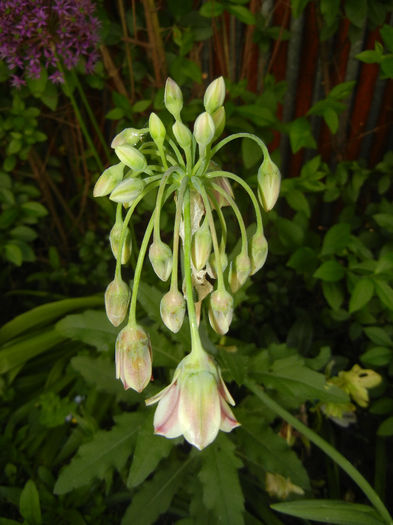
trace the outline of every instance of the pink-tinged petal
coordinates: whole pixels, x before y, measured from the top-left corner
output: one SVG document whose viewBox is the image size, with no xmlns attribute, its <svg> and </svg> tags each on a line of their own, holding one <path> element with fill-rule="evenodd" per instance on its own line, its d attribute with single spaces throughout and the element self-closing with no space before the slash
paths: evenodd
<svg viewBox="0 0 393 525">
<path fill-rule="evenodd" d="M 166 394 L 172 387 L 176 382 L 181 370 L 179 366 L 178 366 L 176 370 L 173 378 L 170 384 L 162 390 L 155 395 L 145 401 L 146 406 L 149 406 L 161 400 L 162 397 L 166 395 Z"/>
<path fill-rule="evenodd" d="M 236 420 L 234 415 L 232 411 L 227 404 L 224 399 L 220 396 L 221 419 L 220 430 L 226 432 L 230 432 L 237 427 L 241 424 Z"/>
<path fill-rule="evenodd" d="M 209 372 L 202 371 L 198 373 L 190 374 L 181 384 L 179 407 L 179 419 L 185 439 L 191 444 L 202 450 L 214 440 L 218 433 L 221 421 L 220 401 L 215 377 Z"/>
<path fill-rule="evenodd" d="M 232 397 L 225 383 L 222 378 L 220 369 L 219 371 L 219 378 L 218 387 L 220 395 L 224 398 L 226 402 L 233 406 L 235 406 L 235 402 Z"/>
<path fill-rule="evenodd" d="M 154 418 L 154 430 L 156 434 L 162 435 L 168 438 L 174 438 L 180 436 L 182 433 L 182 429 L 178 417 L 179 391 L 178 385 L 170 385 L 170 386 L 165 395 L 162 396 L 157 407 Z"/>
<path fill-rule="evenodd" d="M 140 326 L 126 326 L 119 334 L 116 340 L 116 377 L 121 379 L 125 389 L 132 388 L 138 392 L 142 391 L 150 381 L 152 373 L 152 366 L 150 340 L 145 331 Z"/>
</svg>

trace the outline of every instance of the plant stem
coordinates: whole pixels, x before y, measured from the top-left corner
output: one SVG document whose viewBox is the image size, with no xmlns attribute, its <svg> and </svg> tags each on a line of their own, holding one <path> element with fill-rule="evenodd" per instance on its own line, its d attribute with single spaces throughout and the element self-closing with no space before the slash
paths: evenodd
<svg viewBox="0 0 393 525">
<path fill-rule="evenodd" d="M 301 422 L 267 395 L 260 386 L 251 380 L 246 380 L 245 385 L 271 410 L 290 424 L 318 447 L 335 462 L 347 473 L 363 492 L 380 515 L 387 524 L 392 525 L 393 521 L 387 509 L 376 492 L 358 470 L 339 452 L 332 446 L 312 430 Z"/>
<path fill-rule="evenodd" d="M 179 243 L 179 235 L 180 225 L 182 210 L 183 206 L 184 194 L 188 180 L 188 178 L 184 177 L 181 184 L 177 194 L 176 213 L 175 218 L 173 240 L 173 251 L 172 268 L 171 283 L 170 287 L 171 291 L 178 290 L 178 265 Z"/>
<path fill-rule="evenodd" d="M 211 156 L 218 152 L 221 148 L 233 140 L 240 138 L 248 138 L 255 141 L 259 145 L 263 152 L 264 156 L 270 156 L 268 152 L 267 148 L 263 141 L 260 138 L 253 134 L 244 132 L 233 134 L 225 138 L 218 143 L 213 148 L 211 152 Z"/>
</svg>

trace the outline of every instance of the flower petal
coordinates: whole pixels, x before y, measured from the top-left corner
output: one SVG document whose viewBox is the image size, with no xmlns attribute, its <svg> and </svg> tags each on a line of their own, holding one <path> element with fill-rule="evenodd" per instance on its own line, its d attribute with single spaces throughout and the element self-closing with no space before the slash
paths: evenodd
<svg viewBox="0 0 393 525">
<path fill-rule="evenodd" d="M 221 421 L 220 403 L 216 380 L 214 376 L 209 372 L 205 371 L 189 375 L 181 385 L 179 408 L 179 419 L 185 439 L 191 444 L 202 450 L 214 440 L 218 433 Z"/>
<path fill-rule="evenodd" d="M 224 399 L 220 396 L 221 419 L 220 430 L 226 432 L 230 432 L 237 427 L 241 424 L 236 420 L 234 415 L 232 411 L 227 404 Z"/>
<path fill-rule="evenodd" d="M 182 429 L 179 420 L 178 415 L 179 389 L 178 385 L 174 384 L 166 388 L 166 393 L 162 395 L 156 410 L 154 418 L 154 430 L 156 434 L 162 435 L 168 438 L 174 438 L 180 436 L 182 433 Z"/>
<path fill-rule="evenodd" d="M 218 369 L 219 375 L 218 389 L 220 394 L 230 405 L 235 406 L 235 402 L 232 397 L 225 383 L 222 378 L 221 371 L 222 370 Z"/>
</svg>

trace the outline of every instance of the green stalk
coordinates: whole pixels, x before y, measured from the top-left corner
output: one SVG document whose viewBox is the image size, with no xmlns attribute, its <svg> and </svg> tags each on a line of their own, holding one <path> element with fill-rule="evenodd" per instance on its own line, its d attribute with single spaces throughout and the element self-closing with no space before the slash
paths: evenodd
<svg viewBox="0 0 393 525">
<path fill-rule="evenodd" d="M 264 156 L 270 157 L 266 146 L 260 138 L 253 134 L 244 132 L 233 134 L 225 138 L 215 145 L 211 151 L 211 156 L 218 152 L 221 148 L 230 142 L 239 138 L 248 138 L 256 142 L 260 147 L 262 151 Z"/>
<path fill-rule="evenodd" d="M 221 227 L 221 236 L 220 247 L 221 253 L 225 253 L 227 237 L 227 227 L 226 223 L 225 218 L 221 209 L 214 194 L 209 192 L 209 196 L 213 203 L 219 219 Z"/>
<path fill-rule="evenodd" d="M 393 525 L 393 521 L 387 509 L 376 492 L 358 470 L 339 452 L 332 446 L 312 430 L 301 422 L 267 395 L 260 386 L 251 380 L 246 380 L 245 385 L 271 410 L 290 424 L 319 448 L 336 463 L 347 473 L 363 492 L 380 515 L 387 525 Z"/>
<path fill-rule="evenodd" d="M 177 194 L 176 213 L 175 218 L 173 240 L 173 251 L 172 268 L 171 283 L 170 287 L 171 291 L 178 290 L 178 265 L 179 243 L 179 235 L 181 216 L 184 198 L 184 194 L 188 180 L 188 178 L 184 177 L 181 184 Z"/>
<path fill-rule="evenodd" d="M 155 214 L 154 227 L 154 241 L 160 241 L 160 219 L 162 204 L 162 199 L 166 184 L 167 184 L 169 176 L 175 171 L 176 167 L 172 167 L 167 169 L 160 182 L 159 189 L 157 195 L 154 216 Z"/>
<path fill-rule="evenodd" d="M 185 165 L 184 160 L 179 149 L 178 148 L 176 144 L 172 139 L 168 138 L 167 139 L 169 144 L 174 152 L 180 166 L 184 167 L 185 169 Z"/>
</svg>

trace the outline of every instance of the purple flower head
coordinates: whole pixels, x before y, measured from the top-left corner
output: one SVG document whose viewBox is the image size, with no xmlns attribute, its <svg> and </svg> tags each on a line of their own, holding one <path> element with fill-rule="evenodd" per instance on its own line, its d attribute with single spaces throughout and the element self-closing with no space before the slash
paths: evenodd
<svg viewBox="0 0 393 525">
<path fill-rule="evenodd" d="M 54 82 L 64 82 L 63 77 L 58 67 L 58 60 L 61 60 L 65 68 L 70 70 L 76 66 L 81 58 L 85 59 L 87 72 L 91 72 L 98 57 L 97 50 L 99 21 L 94 15 L 95 6 L 93 0 L 1 0 L 0 5 L 0 59 L 4 59 L 7 65 L 14 73 L 11 78 L 12 85 L 19 87 L 25 83 L 24 77 L 38 78 L 42 67 L 48 70 L 50 80 Z"/>
</svg>

